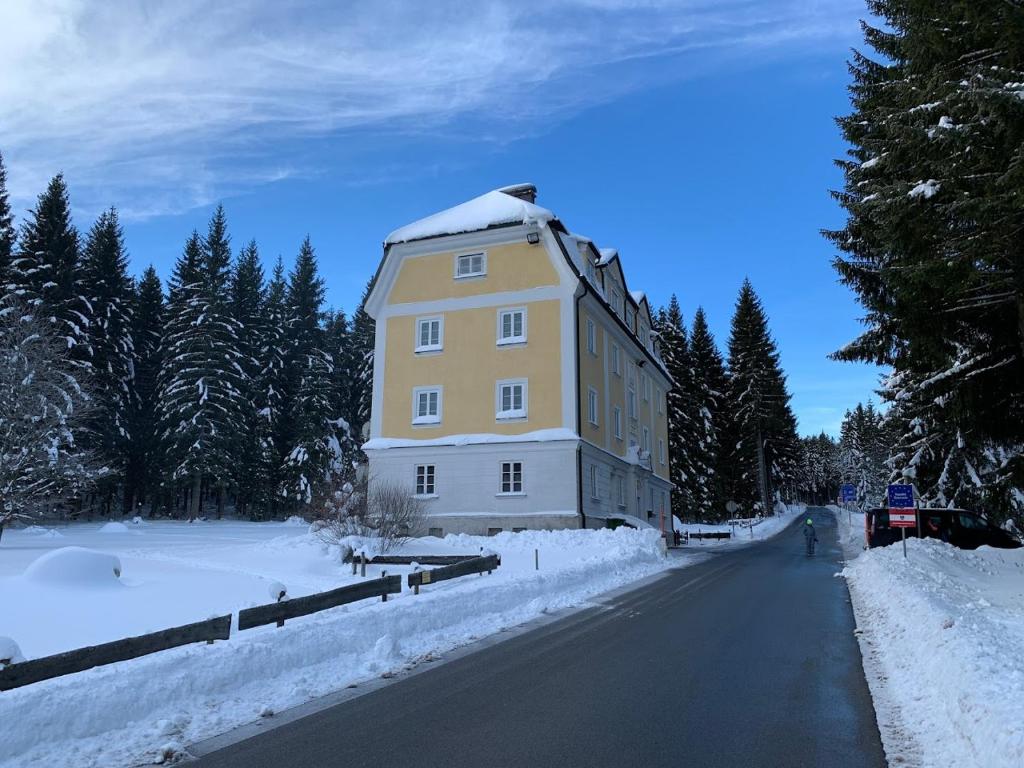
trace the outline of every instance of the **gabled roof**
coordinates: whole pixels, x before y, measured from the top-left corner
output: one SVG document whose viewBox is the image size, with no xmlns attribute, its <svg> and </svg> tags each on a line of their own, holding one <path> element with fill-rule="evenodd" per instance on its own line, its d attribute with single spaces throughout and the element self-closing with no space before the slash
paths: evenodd
<svg viewBox="0 0 1024 768">
<path fill-rule="evenodd" d="M 388 245 L 444 235 L 451 235 L 487 229 L 492 227 L 514 224 L 547 223 L 555 218 L 551 211 L 509 194 L 525 185 L 516 185 L 489 192 L 466 202 L 409 224 L 390 233 L 385 241 Z"/>
</svg>

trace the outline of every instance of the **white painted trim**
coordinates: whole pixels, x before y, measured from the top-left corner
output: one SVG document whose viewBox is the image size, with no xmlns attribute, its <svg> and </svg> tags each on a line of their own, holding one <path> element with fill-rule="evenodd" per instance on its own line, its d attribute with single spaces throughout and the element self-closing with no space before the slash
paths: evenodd
<svg viewBox="0 0 1024 768">
<path fill-rule="evenodd" d="M 489 512 L 471 512 L 427 513 L 427 518 L 493 518 L 497 517 L 508 518 L 516 517 L 517 518 L 540 517 L 550 516 L 553 517 L 578 517 L 578 513 L 574 510 L 552 510 L 550 511 L 542 511 L 520 512 L 511 511 Z"/>
<path fill-rule="evenodd" d="M 528 405 L 528 378 L 514 378 L 508 379 L 498 380 L 495 385 L 495 421 L 524 421 L 528 419 L 529 408 Z M 517 385 L 522 385 L 522 408 L 505 413 L 514 413 L 517 415 L 502 415 L 502 395 L 501 391 L 503 386 L 514 386 Z"/>
<path fill-rule="evenodd" d="M 370 439 L 381 437 L 383 414 L 383 394 L 384 388 L 387 336 L 387 321 L 384 319 L 375 323 L 375 334 L 370 423 Z"/>
<path fill-rule="evenodd" d="M 415 331 L 414 344 L 414 353 L 418 354 L 443 351 L 444 345 L 444 314 L 436 314 L 427 316 L 417 317 L 414 326 Z M 420 345 L 421 337 L 420 327 L 422 323 L 433 322 L 438 321 L 438 344 Z"/>
<path fill-rule="evenodd" d="M 514 307 L 502 307 L 497 309 L 496 314 L 496 346 L 525 345 L 528 340 L 528 310 L 526 306 L 518 306 Z M 522 315 L 522 334 L 519 336 L 513 336 L 506 338 L 502 338 L 503 324 L 503 315 L 521 313 Z"/>
<path fill-rule="evenodd" d="M 623 439 L 622 420 L 622 410 L 617 404 L 613 408 L 612 422 L 613 420 L 613 436 L 616 440 L 621 442 Z"/>
<path fill-rule="evenodd" d="M 587 415 L 589 423 L 594 426 L 600 426 L 599 418 L 600 400 L 600 395 L 596 388 L 588 385 Z M 591 409 L 591 396 L 593 396 L 593 409 Z"/>
<path fill-rule="evenodd" d="M 526 462 L 521 458 L 512 459 L 508 458 L 498 460 L 498 491 L 495 495 L 498 497 L 512 497 L 525 496 L 526 480 Z M 502 491 L 503 473 L 503 464 L 520 464 L 520 486 L 522 490 L 518 491 Z M 514 485 L 514 479 L 510 478 L 510 487 Z M 514 475 L 514 469 L 509 471 Z"/>
<path fill-rule="evenodd" d="M 471 296 L 427 301 L 392 304 L 383 309 L 379 316 L 379 321 L 392 317 L 401 316 L 434 314 L 481 308 L 520 305 L 536 302 L 561 299 L 565 292 L 560 286 L 551 285 L 514 291 L 475 294 Z"/>
<path fill-rule="evenodd" d="M 413 470 L 414 475 L 413 482 L 414 493 L 412 495 L 413 498 L 421 498 L 425 499 L 434 498 L 438 498 L 437 489 L 437 475 L 436 464 L 431 463 L 413 463 Z M 425 490 L 422 494 L 415 493 L 419 478 L 419 467 L 431 468 L 432 472 L 428 473 L 424 470 L 424 490 L 427 486 L 427 474 L 431 476 L 433 490 L 429 492 Z"/>
</svg>

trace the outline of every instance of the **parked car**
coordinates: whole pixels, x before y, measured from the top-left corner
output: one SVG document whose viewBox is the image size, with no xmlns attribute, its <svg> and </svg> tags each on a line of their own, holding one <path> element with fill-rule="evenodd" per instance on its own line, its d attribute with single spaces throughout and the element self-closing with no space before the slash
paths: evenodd
<svg viewBox="0 0 1024 768">
<path fill-rule="evenodd" d="M 984 545 L 1000 548 L 1018 548 L 1024 546 L 1015 536 L 991 523 L 981 514 L 969 510 L 936 508 L 923 508 L 918 510 L 918 526 L 905 528 L 907 537 L 934 538 L 942 540 L 962 549 L 974 549 Z M 888 508 L 868 509 L 865 515 L 865 544 L 870 548 L 888 545 L 902 540 L 899 527 L 890 527 Z"/>
</svg>

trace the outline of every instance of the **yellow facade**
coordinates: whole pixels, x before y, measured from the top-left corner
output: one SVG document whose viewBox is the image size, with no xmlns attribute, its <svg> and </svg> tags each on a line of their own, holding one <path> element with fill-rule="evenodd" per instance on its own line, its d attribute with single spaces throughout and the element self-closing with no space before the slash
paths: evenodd
<svg viewBox="0 0 1024 768">
<path fill-rule="evenodd" d="M 604 356 L 605 330 L 594 316 L 581 310 L 579 322 L 579 363 L 580 369 L 578 394 L 580 406 L 580 436 L 594 444 L 604 447 L 605 442 L 605 431 L 607 427 L 605 416 L 606 393 L 604 383 Z M 597 391 L 598 405 L 598 422 L 595 426 L 589 420 L 589 410 L 588 399 L 591 388 Z M 590 352 L 588 346 L 588 321 L 594 324 L 595 355 Z"/>
<path fill-rule="evenodd" d="M 497 344 L 497 314 L 502 306 L 429 313 L 444 318 L 442 351 L 416 354 L 415 350 L 416 316 L 394 316 L 387 319 L 382 435 L 387 437 L 423 439 L 470 433 L 518 434 L 562 426 L 560 304 L 557 299 L 513 305 L 527 309 L 527 343 L 502 347 Z M 527 418 L 508 421 L 496 419 L 495 387 L 499 380 L 528 379 Z M 419 386 L 442 386 L 442 416 L 440 425 L 412 425 L 412 389 Z M 487 278 L 473 283 L 478 286 L 492 284 L 490 253 Z M 439 290 L 437 281 L 424 286 L 425 290 Z M 450 268 L 444 275 L 449 283 L 454 283 Z M 405 286 L 405 296 L 411 296 L 412 286 Z M 546 258 L 542 249 L 534 249 L 539 253 Z"/>
<path fill-rule="evenodd" d="M 559 284 L 559 278 L 544 247 L 521 242 L 480 249 L 449 252 L 405 258 L 388 298 L 389 305 L 467 297 L 490 293 L 516 291 Z M 486 252 L 486 276 L 455 279 L 455 259 L 458 254 Z"/>
</svg>

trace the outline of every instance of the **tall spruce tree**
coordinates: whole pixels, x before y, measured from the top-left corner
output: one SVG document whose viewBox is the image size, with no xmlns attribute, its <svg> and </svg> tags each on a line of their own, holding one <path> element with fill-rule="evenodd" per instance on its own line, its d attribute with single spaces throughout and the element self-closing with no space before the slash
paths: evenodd
<svg viewBox="0 0 1024 768">
<path fill-rule="evenodd" d="M 91 354 L 88 336 L 88 328 L 91 311 L 83 290 L 79 237 L 72 223 L 68 192 L 62 174 L 53 178 L 24 223 L 18 239 L 18 248 L 9 270 L 10 293 L 28 307 L 33 316 L 48 324 L 56 336 L 62 340 L 68 351 L 68 359 L 81 370 L 88 371 Z"/>
<path fill-rule="evenodd" d="M 675 486 L 671 498 L 672 513 L 681 520 L 699 518 L 696 499 L 705 468 L 696 466 L 692 452 L 697 442 L 694 391 L 694 374 L 685 324 L 677 298 L 673 293 L 667 308 L 660 309 L 655 319 L 662 359 L 674 383 L 666 398 L 668 425 L 668 449 L 672 482 Z"/>
<path fill-rule="evenodd" d="M 722 464 L 724 459 L 721 443 L 721 435 L 726 414 L 724 409 L 727 393 L 727 383 L 723 360 L 708 326 L 703 309 L 698 307 L 694 317 L 690 342 L 690 354 L 693 371 L 693 384 L 692 397 L 695 416 L 694 430 L 695 442 L 691 449 L 692 461 L 698 472 L 694 489 L 694 506 L 700 519 L 712 520 L 724 517 L 726 500 L 722 480 Z"/>
<path fill-rule="evenodd" d="M 135 388 L 132 324 L 133 283 L 127 272 L 128 266 L 123 237 L 116 210 L 111 208 L 100 215 L 88 235 L 82 262 L 82 290 L 92 315 L 86 330 L 87 344 L 92 351 L 92 386 L 94 397 L 88 420 L 89 442 L 96 455 L 112 470 L 99 487 L 105 513 L 110 514 L 115 494 L 124 486 L 125 472 L 129 461 L 131 414 L 134 408 Z"/>
<path fill-rule="evenodd" d="M 254 501 L 271 515 L 275 515 L 283 486 L 283 467 L 290 448 L 291 432 L 288 422 L 288 406 L 287 397 L 289 348 L 287 285 L 282 259 L 278 256 L 266 293 L 264 308 L 264 333 L 259 354 L 261 370 L 254 388 L 254 406 L 259 417 L 260 461 L 257 475 L 253 479 L 254 485 L 260 489 L 260 498 Z"/>
<path fill-rule="evenodd" d="M 375 322 L 365 309 L 366 302 L 373 287 L 372 278 L 365 287 L 358 306 L 351 320 L 349 358 L 352 363 L 350 368 L 351 394 L 347 411 L 343 414 L 350 427 L 352 438 L 357 444 L 361 444 L 363 435 L 368 427 L 371 411 L 375 342 Z M 360 462 L 365 462 L 365 456 L 360 450 L 357 457 Z"/>
<path fill-rule="evenodd" d="M 13 215 L 10 205 L 7 187 L 7 176 L 2 153 L 0 153 L 0 300 L 4 298 L 9 277 L 10 268 L 16 240 Z"/>
<path fill-rule="evenodd" d="M 729 445 L 731 470 L 727 485 L 730 497 L 746 510 L 757 509 L 771 515 L 776 495 L 795 479 L 798 450 L 795 419 L 789 406 L 789 400 L 776 346 L 768 329 L 768 320 L 760 301 L 747 279 L 741 288 L 732 322 L 729 343 L 729 403 L 735 422 L 735 442 Z"/>
<path fill-rule="evenodd" d="M 288 322 L 286 375 L 288 448 L 283 468 L 282 496 L 294 504 L 309 504 L 321 483 L 326 479 L 333 462 L 337 460 L 336 424 L 331 409 L 331 381 L 333 362 L 325 347 L 322 306 L 325 292 L 323 280 L 319 277 L 315 252 L 307 236 L 301 247 L 289 279 L 287 296 Z"/>
<path fill-rule="evenodd" d="M 128 460 L 125 476 L 125 497 L 130 508 L 134 511 L 140 504 L 148 502 L 151 517 L 156 508 L 156 491 L 159 486 L 162 458 L 158 440 L 157 405 L 157 383 L 161 365 L 161 337 L 164 320 L 164 306 L 162 285 L 154 268 L 150 264 L 137 286 L 132 316 L 131 335 L 134 354 L 134 397 L 131 401 Z"/>
<path fill-rule="evenodd" d="M 846 176 L 845 190 L 834 194 L 849 215 L 844 229 L 826 233 L 843 255 L 834 262 L 844 283 L 852 287 L 866 310 L 866 332 L 836 355 L 841 359 L 874 361 L 895 368 L 882 395 L 893 404 L 887 417 L 899 430 L 896 475 L 914 481 L 925 502 L 979 505 L 998 515 L 1024 514 L 1024 263 L 1020 245 L 1024 222 L 1024 99 L 1020 98 L 1024 72 L 1024 6 L 1019 2 L 974 2 L 970 0 L 869 0 L 869 9 L 883 24 L 865 24 L 865 40 L 878 56 L 856 53 L 851 64 L 853 113 L 838 121 L 851 148 L 849 159 L 839 162 Z"/>
</svg>

